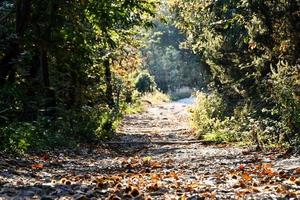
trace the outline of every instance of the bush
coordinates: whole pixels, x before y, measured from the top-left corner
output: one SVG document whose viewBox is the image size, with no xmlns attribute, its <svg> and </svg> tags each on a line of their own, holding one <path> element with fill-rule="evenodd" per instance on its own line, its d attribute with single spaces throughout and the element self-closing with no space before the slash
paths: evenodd
<svg viewBox="0 0 300 200">
<path fill-rule="evenodd" d="M 235 142 L 242 141 L 245 143 L 251 142 L 253 139 L 252 133 L 248 122 L 249 116 L 249 111 L 247 107 L 237 107 L 235 110 L 233 115 L 227 113 L 227 107 L 231 105 L 226 104 L 224 100 L 220 96 L 215 93 L 211 94 L 207 94 L 202 92 L 197 92 L 196 95 L 197 98 L 195 106 L 190 107 L 190 111 L 191 115 L 190 119 L 192 127 L 196 130 L 197 137 L 212 141 L 223 142 Z"/>
<path fill-rule="evenodd" d="M 272 96 L 276 105 L 273 109 L 269 111 L 274 115 L 279 115 L 278 122 L 281 126 L 281 131 L 285 138 L 285 139 L 291 143 L 299 143 L 300 135 L 300 78 L 300 65 L 290 66 L 288 62 L 281 61 L 277 64 L 276 69 L 272 69 L 271 83 L 272 87 Z"/>
<path fill-rule="evenodd" d="M 6 126 L 1 127 L 0 130 L 1 134 L 0 139 L 1 139 L 0 148 L 1 151 L 9 152 L 22 153 L 26 152 L 32 145 L 38 145 L 39 143 L 38 138 L 38 131 L 37 127 L 30 123 L 13 123 Z"/>
<path fill-rule="evenodd" d="M 192 127 L 196 129 L 199 137 L 202 137 L 204 134 L 211 133 L 214 128 L 215 125 L 216 127 L 216 122 L 219 121 L 223 114 L 222 99 L 216 95 L 214 94 L 209 95 L 202 92 L 197 92 L 196 95 L 197 98 L 196 103 L 193 107 L 190 108 L 191 116 L 191 123 Z"/>
<path fill-rule="evenodd" d="M 106 107 L 91 107 L 85 106 L 80 109 L 65 111 L 61 116 L 54 119 L 40 116 L 37 121 L 31 122 L 30 123 L 26 122 L 11 123 L 0 126 L 0 151 L 12 153 L 22 154 L 32 150 L 38 150 L 68 147 L 73 147 L 80 143 L 96 143 L 100 140 L 107 139 L 111 137 L 119 121 L 120 121 L 121 113 Z"/>
<path fill-rule="evenodd" d="M 151 92 L 153 92 L 156 87 L 156 84 L 154 80 L 154 77 L 149 74 L 148 72 L 144 71 L 143 71 L 136 77 L 135 86 L 137 90 L 138 91 L 142 93 Z"/>
<path fill-rule="evenodd" d="M 207 94 L 199 92 L 196 94 L 197 98 L 196 104 L 190 108 L 191 116 L 190 120 L 193 127 L 197 132 L 197 136 L 206 140 L 211 140 L 219 142 L 225 141 L 226 142 L 241 142 L 245 144 L 251 143 L 261 147 L 272 144 L 276 144 L 280 141 L 282 136 L 280 136 L 285 130 L 283 122 L 275 119 L 271 115 L 265 114 L 265 116 L 260 116 L 263 114 L 257 112 L 252 106 L 246 103 L 242 103 L 234 109 L 233 115 L 226 112 L 228 106 L 221 97 L 215 94 Z M 268 109 L 263 109 L 261 113 L 268 113 Z"/>
</svg>

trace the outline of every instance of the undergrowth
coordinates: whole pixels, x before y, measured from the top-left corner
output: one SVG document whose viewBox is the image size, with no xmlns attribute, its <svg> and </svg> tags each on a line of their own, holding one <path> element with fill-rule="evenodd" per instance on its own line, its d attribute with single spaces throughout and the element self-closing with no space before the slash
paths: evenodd
<svg viewBox="0 0 300 200">
<path fill-rule="evenodd" d="M 170 102 L 171 99 L 169 95 L 165 94 L 158 90 L 156 90 L 150 93 L 145 93 L 145 94 L 141 96 L 141 101 L 143 102 L 147 102 L 152 104 L 153 105 L 162 104 L 160 103 Z"/>
<path fill-rule="evenodd" d="M 72 148 L 80 144 L 95 144 L 101 141 L 110 139 L 114 134 L 116 128 L 120 125 L 123 115 L 143 112 L 149 104 L 154 105 L 170 101 L 170 97 L 156 90 L 154 92 L 142 94 L 136 91 L 132 94 L 132 101 L 127 103 L 124 102 L 119 104 L 118 107 L 111 109 L 107 107 L 96 106 L 92 107 L 85 106 L 80 109 L 66 111 L 58 117 L 53 117 L 39 116 L 37 120 L 33 121 L 16 122 L 0 124 L 0 151 L 8 153 L 24 154 L 25 152 L 62 148 Z"/>
<path fill-rule="evenodd" d="M 52 118 L 41 116 L 36 121 L 28 122 L 15 122 L 1 125 L 0 130 L 1 133 L 0 138 L 0 151 L 11 153 L 22 154 L 31 151 L 37 151 L 42 150 L 73 147 L 81 143 L 87 143 L 91 144 L 96 143 L 100 140 L 104 140 L 109 139 L 120 121 L 122 113 L 106 108 L 92 107 L 85 107 L 79 110 L 71 110 L 56 118 Z"/>
<path fill-rule="evenodd" d="M 278 145 L 286 145 L 286 134 L 284 126 L 281 122 L 273 118 L 265 116 L 263 117 L 257 116 L 254 107 L 246 104 L 234 107 L 234 112 L 229 114 L 226 109 L 227 106 L 225 101 L 218 95 L 214 93 L 208 94 L 201 92 L 196 93 L 197 100 L 195 105 L 191 106 L 189 110 L 191 114 L 190 121 L 192 126 L 196 131 L 197 137 L 205 140 L 221 142 L 234 142 L 237 144 L 249 145 L 250 144 L 256 145 L 260 147 L 264 147 Z"/>
</svg>

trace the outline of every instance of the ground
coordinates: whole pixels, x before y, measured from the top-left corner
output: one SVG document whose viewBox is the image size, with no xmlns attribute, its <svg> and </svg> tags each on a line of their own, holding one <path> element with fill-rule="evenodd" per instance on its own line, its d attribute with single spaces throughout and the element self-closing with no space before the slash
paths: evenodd
<svg viewBox="0 0 300 200">
<path fill-rule="evenodd" d="M 300 199 L 300 160 L 298 156 L 276 149 L 260 152 L 251 147 L 236 147 L 226 144 L 216 144 L 196 140 L 189 126 L 187 109 L 194 99 L 185 99 L 183 100 L 149 107 L 146 112 L 133 115 L 126 116 L 114 140 L 98 146 L 84 146 L 71 150 L 48 152 L 17 158 L 1 155 L 0 166 L 0 199 L 116 199 L 201 199 Z"/>
</svg>

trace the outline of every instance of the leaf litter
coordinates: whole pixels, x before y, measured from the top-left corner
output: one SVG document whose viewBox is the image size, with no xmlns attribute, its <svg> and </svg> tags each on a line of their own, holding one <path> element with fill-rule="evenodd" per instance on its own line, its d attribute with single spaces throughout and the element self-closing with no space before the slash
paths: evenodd
<svg viewBox="0 0 300 200">
<path fill-rule="evenodd" d="M 14 158 L 1 154 L 0 167 L 0 199 L 76 199 L 80 200 L 91 199 L 107 199 L 111 200 L 126 199 L 146 200 L 155 199 L 177 200 L 218 199 L 300 199 L 300 160 L 298 156 L 292 155 L 288 158 L 281 157 L 285 153 L 278 150 L 259 152 L 254 151 L 250 148 L 239 148 L 228 145 L 208 145 L 192 143 L 188 145 L 174 144 L 161 145 L 149 144 L 134 144 L 129 141 L 184 141 L 193 140 L 187 121 L 186 103 L 165 103 L 157 107 L 150 107 L 147 112 L 126 117 L 119 131 L 116 141 L 124 141 L 124 144 L 116 145 L 83 146 L 75 149 L 31 155 L 20 158 Z"/>
</svg>

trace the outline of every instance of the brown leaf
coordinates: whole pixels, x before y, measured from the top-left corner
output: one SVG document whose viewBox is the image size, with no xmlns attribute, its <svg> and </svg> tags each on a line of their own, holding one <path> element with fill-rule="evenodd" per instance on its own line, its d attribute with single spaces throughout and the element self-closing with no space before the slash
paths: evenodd
<svg viewBox="0 0 300 200">
<path fill-rule="evenodd" d="M 124 191 L 126 193 L 130 193 L 132 191 L 132 187 L 131 186 L 127 186 Z"/>
<path fill-rule="evenodd" d="M 44 156 L 43 154 L 42 158 L 44 161 L 48 161 L 49 159 L 50 158 L 48 153 L 44 153 Z"/>
<path fill-rule="evenodd" d="M 270 170 L 273 165 L 270 163 L 266 163 L 262 165 L 262 168 L 265 170 Z"/>
<path fill-rule="evenodd" d="M 260 170 L 261 169 L 261 165 L 256 165 L 255 168 L 256 170 Z"/>
<path fill-rule="evenodd" d="M 298 167 L 298 168 L 294 170 L 294 172 L 295 174 L 300 175 L 300 167 Z"/>
<path fill-rule="evenodd" d="M 300 186 L 300 178 L 299 178 L 295 180 L 295 184 L 298 186 Z"/>
<path fill-rule="evenodd" d="M 245 165 L 240 165 L 238 168 L 238 170 L 242 170 L 241 171 L 245 169 Z"/>
<path fill-rule="evenodd" d="M 159 183 L 153 183 L 147 186 L 147 188 L 148 190 L 152 191 L 156 191 L 160 189 L 159 185 L 157 184 Z"/>
<path fill-rule="evenodd" d="M 252 187 L 252 191 L 256 193 L 259 193 L 261 191 L 256 187 Z"/>
<path fill-rule="evenodd" d="M 110 200 L 121 200 L 121 198 L 120 197 L 116 195 L 113 195 L 107 198 Z"/>
<path fill-rule="evenodd" d="M 158 181 L 160 179 L 160 175 L 155 173 L 153 174 L 152 174 L 151 178 L 153 182 Z"/>
<path fill-rule="evenodd" d="M 44 164 L 42 163 L 35 163 L 37 164 L 32 164 L 31 167 L 33 169 L 40 169 L 44 168 Z"/>
<path fill-rule="evenodd" d="M 179 178 L 177 174 L 175 173 L 177 172 L 172 171 L 171 173 L 170 171 L 170 175 L 169 173 L 170 177 L 172 177 L 176 180 L 180 179 Z"/>
<path fill-rule="evenodd" d="M 246 185 L 244 181 L 239 181 L 239 186 L 242 188 L 246 188 Z"/>
<path fill-rule="evenodd" d="M 294 176 L 292 176 L 288 179 L 293 182 L 296 181 L 296 177 Z"/>
<path fill-rule="evenodd" d="M 138 196 L 140 193 L 138 189 L 137 188 L 133 188 L 130 194 L 134 197 Z"/>
<path fill-rule="evenodd" d="M 151 167 L 154 169 L 158 168 L 162 168 L 162 166 L 158 161 L 155 161 L 151 162 Z"/>
<path fill-rule="evenodd" d="M 251 181 L 252 179 L 252 178 L 248 173 L 244 172 L 243 174 L 242 172 L 242 178 L 246 181 Z"/>
</svg>

